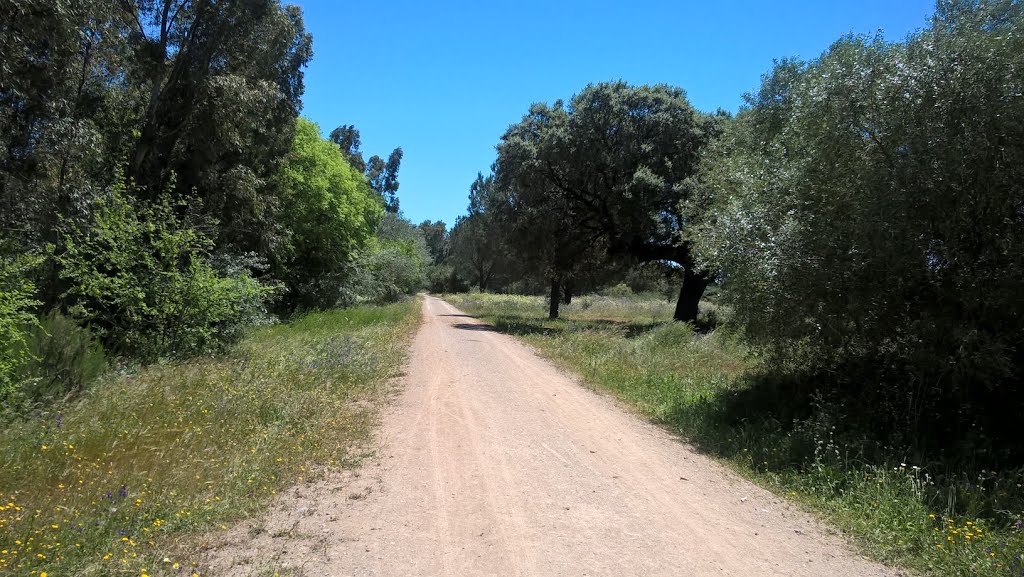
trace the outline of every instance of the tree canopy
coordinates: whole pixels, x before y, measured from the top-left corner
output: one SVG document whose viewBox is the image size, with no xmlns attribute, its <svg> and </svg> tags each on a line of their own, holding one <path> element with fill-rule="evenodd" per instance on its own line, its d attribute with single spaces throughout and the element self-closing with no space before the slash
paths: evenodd
<svg viewBox="0 0 1024 577">
<path fill-rule="evenodd" d="M 1019 406 L 1024 344 L 1024 112 L 1020 99 L 1024 86 L 1024 10 L 1019 3 L 950 3 L 940 3 L 930 27 L 902 42 L 889 43 L 876 36 L 846 36 L 813 62 L 782 61 L 769 73 L 704 163 L 704 183 L 716 203 L 698 234 L 702 255 L 725 274 L 724 293 L 749 339 L 771 349 L 782 360 L 849 390 L 863 405 L 886 409 L 869 412 L 875 419 L 896 419 L 898 426 L 930 430 L 920 438 L 936 442 L 980 424 L 974 407 L 985 407 L 985 430 L 1000 430 L 1010 417 L 1001 408 Z M 922 415 L 959 415 L 954 419 L 931 419 Z"/>
<path fill-rule="evenodd" d="M 717 127 L 716 119 L 694 111 L 681 89 L 664 85 L 633 87 L 621 81 L 589 85 L 566 105 L 560 101 L 551 106 L 535 103 L 521 122 L 509 128 L 499 144 L 496 171 L 500 183 L 517 199 L 520 210 L 534 210 L 552 220 L 551 231 L 563 237 L 549 242 L 561 253 L 555 260 L 564 262 L 555 268 L 565 268 L 598 245 L 610 256 L 628 255 L 640 261 L 667 261 L 681 268 L 685 277 L 675 316 L 681 320 L 696 320 L 698 302 L 708 281 L 706 273 L 696 267 L 686 230 L 695 207 L 691 202 L 693 183 L 701 153 Z"/>
<path fill-rule="evenodd" d="M 301 117 L 297 122 L 292 151 L 287 157 L 278 176 L 278 183 L 283 193 L 281 215 L 282 223 L 290 233 L 277 270 L 279 278 L 285 279 L 297 308 L 316 308 L 330 306 L 338 300 L 345 279 L 346 267 L 374 234 L 382 215 L 382 208 L 363 177 L 346 160 L 337 146 L 321 136 L 318 126 Z"/>
</svg>

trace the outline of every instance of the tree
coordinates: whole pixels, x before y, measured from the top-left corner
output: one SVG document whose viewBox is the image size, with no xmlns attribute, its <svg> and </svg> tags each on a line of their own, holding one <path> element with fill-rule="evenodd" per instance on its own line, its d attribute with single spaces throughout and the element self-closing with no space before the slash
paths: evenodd
<svg viewBox="0 0 1024 577">
<path fill-rule="evenodd" d="M 71 3 L 33 2 L 5 2 L 0 5 L 0 99 L 0 226 L 6 238 L 18 241 L 6 245 L 17 252 L 37 248 L 59 240 L 58 221 L 73 218 L 82 221 L 95 191 L 90 178 L 101 162 L 103 111 L 117 72 L 106 68 L 116 52 L 119 40 L 108 3 L 80 0 Z M 46 280 L 47 288 L 56 288 L 52 277 Z"/>
<path fill-rule="evenodd" d="M 495 168 L 498 185 L 504 193 L 498 206 L 501 221 L 507 229 L 507 241 L 526 268 L 545 279 L 549 287 L 549 318 L 558 319 L 560 302 L 570 303 L 578 280 L 591 268 L 599 268 L 606 249 L 604 234 L 583 226 L 585 215 L 581 214 L 578 207 L 559 191 L 546 172 L 542 156 L 556 133 L 565 130 L 569 115 L 559 101 L 552 107 L 535 103 L 521 122 L 510 127 L 503 136 Z"/>
<path fill-rule="evenodd" d="M 141 117 L 130 126 L 139 136 L 131 140 L 128 177 L 142 190 L 156 196 L 173 178 L 178 196 L 197 194 L 210 214 L 220 222 L 218 244 L 268 254 L 280 240 L 273 219 L 277 194 L 266 185 L 291 145 L 294 120 L 300 110 L 303 87 L 303 68 L 312 55 L 311 38 L 305 31 L 300 10 L 295 6 L 282 7 L 278 0 L 255 0 L 243 2 L 219 2 L 211 0 L 120 0 L 120 17 L 131 56 L 125 65 L 126 91 L 138 100 Z"/>
<path fill-rule="evenodd" d="M 594 243 L 603 242 L 609 255 L 629 255 L 641 262 L 658 261 L 672 262 L 683 270 L 683 281 L 674 317 L 678 320 L 696 320 L 698 302 L 709 280 L 708 273 L 698 269 L 686 232 L 697 208 L 690 204 L 693 180 L 701 153 L 715 131 L 716 119 L 697 113 L 688 103 L 682 90 L 664 85 L 634 87 L 622 82 L 589 85 L 566 106 L 534 105 L 521 124 L 507 131 L 498 147 L 498 171 L 513 190 L 536 190 L 535 196 L 562 213 L 561 228 L 579 232 L 569 236 L 579 242 L 578 253 L 583 254 Z"/>
<path fill-rule="evenodd" d="M 425 243 L 431 259 L 431 264 L 440 264 L 448 258 L 450 248 L 449 243 L 449 236 L 445 222 L 440 220 L 436 221 L 424 220 L 418 226 L 424 237 Z"/>
<path fill-rule="evenodd" d="M 897 44 L 876 37 L 846 36 L 814 62 L 780 62 L 727 129 L 705 164 L 703 180 L 717 200 L 698 236 L 703 256 L 723 266 L 726 296 L 750 339 L 772 351 L 783 365 L 815 375 L 816 386 L 836 385 L 867 408 L 874 427 L 900 426 L 922 441 L 942 442 L 975 426 L 1020 438 L 1009 424 L 1020 402 L 1024 344 L 1024 159 L 1024 108 L 1019 104 L 1024 82 L 1024 9 L 1020 3 L 940 2 L 931 27 Z"/>
<path fill-rule="evenodd" d="M 371 187 L 381 198 L 387 212 L 398 215 L 399 209 L 399 200 L 397 194 L 399 183 L 397 179 L 403 153 L 400 147 L 393 150 L 386 161 L 377 155 L 372 156 L 369 161 L 365 161 L 360 149 L 361 145 L 360 131 L 353 125 L 342 125 L 331 131 L 330 140 L 340 148 L 345 157 L 354 168 L 365 175 Z"/>
<path fill-rule="evenodd" d="M 366 164 L 362 157 L 360 132 L 354 125 L 341 125 L 330 132 L 330 140 L 338 146 L 349 162 L 355 169 L 361 173 L 365 172 L 366 168 Z"/>
<path fill-rule="evenodd" d="M 506 259 L 503 232 L 499 227 L 494 208 L 498 203 L 493 174 L 486 177 L 479 173 L 470 188 L 468 214 L 458 219 L 450 234 L 453 261 L 458 268 L 464 271 L 466 278 L 471 279 L 482 293 L 491 287 L 496 271 Z"/>
<path fill-rule="evenodd" d="M 346 160 L 336 145 L 320 136 L 319 127 L 310 121 L 300 118 L 297 122 L 292 150 L 278 176 L 278 185 L 284 193 L 280 215 L 289 237 L 281 259 L 275 262 L 275 276 L 284 280 L 288 288 L 287 303 L 289 309 L 325 308 L 337 304 L 346 281 L 348 265 L 373 237 L 382 216 L 382 208 L 363 178 Z"/>
<path fill-rule="evenodd" d="M 393 150 L 386 161 L 376 155 L 372 156 L 367 164 L 365 173 L 372 189 L 376 191 L 383 199 L 386 211 L 393 214 L 399 214 L 399 200 L 397 194 L 399 183 L 397 179 L 403 152 L 400 147 Z"/>
</svg>

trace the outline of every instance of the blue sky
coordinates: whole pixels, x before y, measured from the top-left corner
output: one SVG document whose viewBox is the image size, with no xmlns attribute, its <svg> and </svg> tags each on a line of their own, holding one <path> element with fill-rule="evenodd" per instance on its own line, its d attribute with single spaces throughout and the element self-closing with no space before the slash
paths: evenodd
<svg viewBox="0 0 1024 577">
<path fill-rule="evenodd" d="M 804 0 L 628 2 L 566 0 L 561 2 L 488 0 L 469 2 L 290 0 L 304 8 L 305 24 L 314 37 L 314 57 L 305 75 L 304 115 L 318 123 L 325 134 L 340 124 L 354 124 L 361 132 L 364 156 L 385 155 L 400 145 L 405 154 L 399 175 L 401 211 L 414 222 L 442 219 L 450 226 L 466 210 L 468 189 L 478 171 L 487 172 L 495 157 L 494 146 L 506 128 L 520 119 L 532 102 L 568 99 L 589 83 L 621 79 L 634 84 L 665 83 L 683 87 L 696 108 L 707 111 L 739 109 L 742 93 L 755 90 L 774 59 L 793 56 L 809 59 L 817 56 L 842 34 L 883 32 L 888 40 L 899 40 L 925 24 L 934 7 L 933 0 Z"/>
</svg>

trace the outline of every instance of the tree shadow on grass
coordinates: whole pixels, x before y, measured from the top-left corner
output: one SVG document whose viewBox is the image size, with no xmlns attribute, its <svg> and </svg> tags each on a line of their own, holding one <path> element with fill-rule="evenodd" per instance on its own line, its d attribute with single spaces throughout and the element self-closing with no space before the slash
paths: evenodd
<svg viewBox="0 0 1024 577">
<path fill-rule="evenodd" d="M 699 452 L 726 458 L 748 458 L 756 470 L 779 472 L 786 469 L 803 468 L 814 458 L 814 440 L 804 431 L 794 432 L 795 425 L 812 419 L 815 410 L 812 400 L 799 384 L 761 376 L 749 376 L 728 389 L 720 389 L 696 400 L 691 399 L 679 400 L 666 410 L 658 421 L 681 433 Z"/>
<path fill-rule="evenodd" d="M 1019 437 L 999 439 L 999 434 L 979 438 L 952 434 L 938 427 L 915 433 L 925 439 L 915 438 L 914 431 L 902 430 L 888 422 L 886 400 L 868 391 L 851 392 L 820 385 L 825 375 L 807 375 L 799 379 L 766 373 L 750 375 L 732 387 L 715 391 L 697 400 L 682 397 L 660 415 L 657 421 L 681 434 L 699 452 L 741 462 L 758 472 L 792 477 L 798 475 L 837 494 L 859 490 L 862 480 L 883 471 L 899 470 L 911 475 L 909 465 L 921 466 L 918 474 L 928 473 L 930 482 L 919 486 L 919 499 L 936 513 L 947 513 L 952 505 L 956 514 L 988 518 L 999 524 L 1013 523 L 1017 518 L 1006 512 L 1024 510 L 1024 495 L 1018 485 L 1024 477 Z"/>
<path fill-rule="evenodd" d="M 513 317 L 499 317 L 495 319 L 494 327 L 497 331 L 514 336 L 526 336 L 533 335 L 554 336 L 560 334 L 565 331 L 565 326 L 545 326 L 543 319 L 525 319 Z"/>
<path fill-rule="evenodd" d="M 604 319 L 581 320 L 571 319 L 561 319 L 557 321 L 549 321 L 541 317 L 526 317 L 500 316 L 494 320 L 494 327 L 500 332 L 516 336 L 525 336 L 536 335 L 553 336 L 565 333 L 569 333 L 593 331 L 606 331 L 619 332 L 624 338 L 632 339 L 664 326 L 666 322 L 646 323 L 628 322 Z"/>
</svg>

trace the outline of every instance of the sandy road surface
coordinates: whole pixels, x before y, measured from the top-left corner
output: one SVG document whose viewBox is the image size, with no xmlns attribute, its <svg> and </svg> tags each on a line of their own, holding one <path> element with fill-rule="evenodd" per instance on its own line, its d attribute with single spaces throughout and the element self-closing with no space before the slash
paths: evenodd
<svg viewBox="0 0 1024 577">
<path fill-rule="evenodd" d="M 424 320 L 414 342 L 402 394 L 384 413 L 377 455 L 357 473 L 295 488 L 258 526 L 227 533 L 209 554 L 210 574 L 258 575 L 270 567 L 307 575 L 491 575 L 882 576 L 896 573 L 860 558 L 820 524 L 617 406 L 612 400 L 585 389 L 513 339 L 493 331 L 439 299 L 425 299 Z"/>
</svg>

